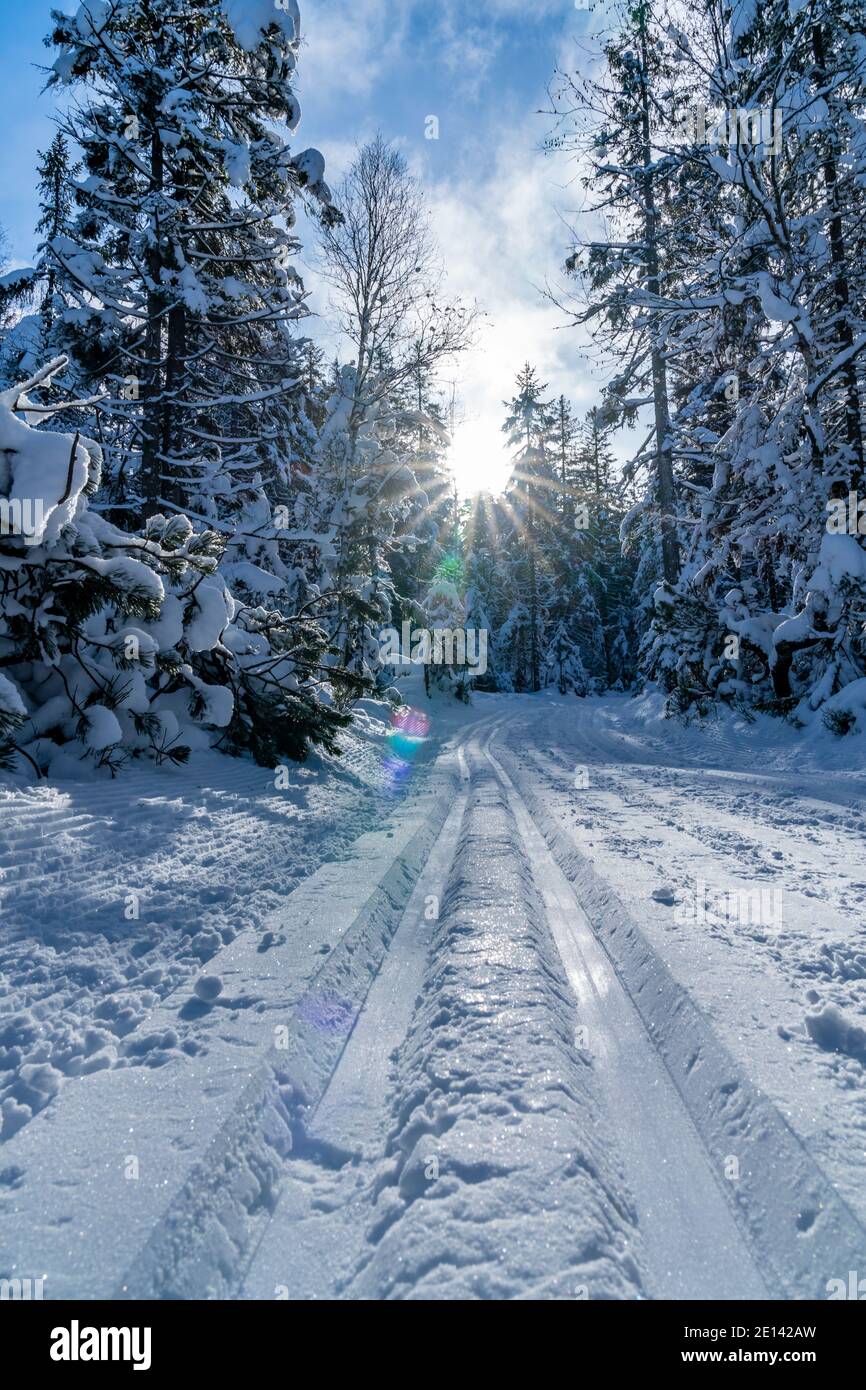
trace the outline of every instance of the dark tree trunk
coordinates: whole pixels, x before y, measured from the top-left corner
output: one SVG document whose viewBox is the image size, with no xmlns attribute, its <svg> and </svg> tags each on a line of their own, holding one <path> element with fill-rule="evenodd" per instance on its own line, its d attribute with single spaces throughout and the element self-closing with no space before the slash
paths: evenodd
<svg viewBox="0 0 866 1390">
<path fill-rule="evenodd" d="M 147 322 L 145 330 L 143 375 L 139 385 L 142 413 L 141 483 L 145 518 L 158 510 L 158 500 L 161 494 L 162 389 L 163 294 L 160 290 L 162 259 L 158 233 L 147 255 L 147 267 L 150 284 L 147 299 Z M 151 141 L 151 191 L 155 193 L 162 190 L 164 172 L 163 150 L 159 132 L 155 129 Z"/>
<path fill-rule="evenodd" d="M 834 270 L 834 285 L 836 309 L 838 317 L 838 340 L 841 351 L 853 349 L 854 339 L 848 312 L 851 298 L 846 266 L 843 225 L 838 198 L 838 172 L 836 158 L 831 145 L 823 162 L 823 173 L 830 215 L 829 238 L 831 257 Z M 859 391 L 856 364 L 852 354 L 843 370 L 846 398 L 846 435 L 854 468 L 851 485 L 858 490 L 864 478 L 864 460 Z M 813 46 L 818 82 L 823 85 L 826 75 L 826 56 L 822 24 L 815 24 L 812 30 Z"/>
<path fill-rule="evenodd" d="M 679 578 L 680 556 L 676 525 L 672 451 L 670 444 L 670 412 L 665 358 L 659 345 L 657 327 L 655 321 L 651 325 L 651 361 L 656 447 L 656 492 L 660 514 L 663 578 L 673 586 Z M 660 295 L 660 280 L 658 246 L 658 217 L 654 200 L 646 27 L 646 14 L 644 10 L 641 20 L 641 115 L 645 255 L 647 270 L 647 289 L 651 295 Z"/>
</svg>

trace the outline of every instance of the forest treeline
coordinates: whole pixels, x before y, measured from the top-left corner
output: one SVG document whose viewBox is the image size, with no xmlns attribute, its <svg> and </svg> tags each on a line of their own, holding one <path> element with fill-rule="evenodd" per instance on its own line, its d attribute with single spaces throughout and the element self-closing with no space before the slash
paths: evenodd
<svg viewBox="0 0 866 1390">
<path fill-rule="evenodd" d="M 236 0 L 86 0 L 73 17 L 54 12 L 46 88 L 57 100 L 57 135 L 38 157 L 38 254 L 33 266 L 0 277 L 0 577 L 0 757 L 41 776 L 72 758 L 117 770 L 134 757 L 184 761 L 193 747 L 213 745 L 271 764 L 335 742 L 363 693 L 400 698 L 381 635 L 403 623 L 487 633 L 484 675 L 453 663 L 427 674 L 462 699 L 471 689 L 585 694 L 660 685 L 672 711 L 705 713 L 724 703 L 850 732 L 866 719 L 866 499 L 863 495 L 864 161 L 863 5 L 709 2 L 687 17 L 650 1 L 619 9 L 604 40 L 550 82 L 549 148 L 572 157 L 582 201 L 556 300 L 594 356 L 599 398 L 587 413 L 548 388 L 530 362 L 501 391 L 514 472 L 502 496 L 458 497 L 447 454 L 459 407 L 451 382 L 478 339 L 483 309 L 450 298 L 420 188 L 399 152 L 380 136 L 359 149 L 346 177 L 332 190 L 318 149 L 295 149 L 298 9 Z M 317 344 L 298 261 L 304 224 L 342 348 L 335 362 Z M 639 441 L 623 466 L 616 440 Z"/>
</svg>

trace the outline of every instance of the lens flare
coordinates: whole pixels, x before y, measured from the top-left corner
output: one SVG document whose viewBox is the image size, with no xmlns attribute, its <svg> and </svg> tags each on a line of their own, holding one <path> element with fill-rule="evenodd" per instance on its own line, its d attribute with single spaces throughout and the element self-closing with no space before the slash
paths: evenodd
<svg viewBox="0 0 866 1390">
<path fill-rule="evenodd" d="M 430 719 L 424 711 L 405 706 L 394 711 L 391 716 L 391 727 L 386 737 L 387 749 L 383 761 L 383 770 L 386 784 L 393 793 L 403 789 L 409 781 L 414 760 L 427 740 L 430 727 Z"/>
<path fill-rule="evenodd" d="M 391 721 L 392 729 L 408 736 L 424 740 L 428 734 L 430 726 L 430 719 L 424 711 L 404 706 L 392 712 Z"/>
</svg>

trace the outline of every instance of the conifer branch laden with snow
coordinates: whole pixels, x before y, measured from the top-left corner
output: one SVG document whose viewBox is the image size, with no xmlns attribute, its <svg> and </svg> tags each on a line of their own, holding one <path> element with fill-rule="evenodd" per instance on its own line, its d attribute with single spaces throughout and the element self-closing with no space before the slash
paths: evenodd
<svg viewBox="0 0 866 1390">
<path fill-rule="evenodd" d="M 51 286 L 52 338 L 70 355 L 80 376 L 103 387 L 99 425 L 109 445 L 106 485 L 113 503 L 142 518 L 168 503 L 218 518 L 232 515 L 248 496 L 253 472 L 273 483 L 288 480 L 287 454 L 299 426 L 299 389 L 303 346 L 293 332 L 305 315 L 306 292 L 293 262 L 298 250 L 295 204 L 304 199 L 326 222 L 332 215 L 323 158 L 312 148 L 293 155 L 288 143 L 301 114 L 292 88 L 300 34 L 295 0 L 276 7 L 270 0 L 87 0 L 72 17 L 55 12 L 51 42 L 59 49 L 47 85 L 78 97 L 64 121 L 66 134 L 84 153 L 84 176 L 73 179 L 75 215 L 62 208 L 46 242 L 44 275 Z"/>
<path fill-rule="evenodd" d="M 327 635 L 312 612 L 293 617 L 237 601 L 217 570 L 226 540 L 213 530 L 196 531 L 185 515 L 153 516 L 140 536 L 124 532 L 89 506 L 100 485 L 101 450 L 92 439 L 32 427 L 33 402 L 25 395 L 67 365 L 63 357 L 0 396 L 0 508 L 4 522 L 0 538 L 0 755 L 6 765 L 20 767 L 16 754 L 39 773 L 69 769 L 75 761 L 115 772 L 132 759 L 147 756 L 159 762 L 185 762 L 191 750 L 217 744 L 233 752 L 247 751 L 270 767 L 283 755 L 303 759 L 312 741 L 330 748 L 348 718 L 333 707 L 332 673 L 326 670 Z"/>
<path fill-rule="evenodd" d="M 862 156 L 866 84 L 862 5 L 849 12 L 822 0 L 810 7 L 712 2 L 680 27 L 666 26 L 661 6 L 642 5 L 605 44 L 606 76 L 558 80 L 553 101 L 562 125 L 558 141 L 589 157 L 588 187 L 609 220 L 606 232 L 576 247 L 567 263 L 580 282 L 582 304 L 575 314 L 615 360 L 604 404 L 614 418 L 634 419 L 651 403 L 655 426 L 631 467 L 645 494 L 627 520 L 626 535 L 638 554 L 638 623 L 643 632 L 641 677 L 659 682 L 677 711 L 709 710 L 716 701 L 775 711 L 804 724 L 825 715 L 841 731 L 837 710 L 850 704 L 847 728 L 863 726 L 862 681 L 866 675 L 866 603 L 862 533 L 833 535 L 827 523 L 833 501 L 864 492 L 863 355 L 866 348 Z M 675 515 L 675 566 L 664 515 Z"/>
</svg>

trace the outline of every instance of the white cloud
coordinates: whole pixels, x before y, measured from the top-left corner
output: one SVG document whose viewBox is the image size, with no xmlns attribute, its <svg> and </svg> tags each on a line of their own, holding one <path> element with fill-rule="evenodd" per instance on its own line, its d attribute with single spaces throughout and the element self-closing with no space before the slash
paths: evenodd
<svg viewBox="0 0 866 1390">
<path fill-rule="evenodd" d="M 597 399 L 581 331 L 563 326 L 565 315 L 542 296 L 546 281 L 559 287 L 570 240 L 564 216 L 579 200 L 578 190 L 566 187 L 576 171 L 563 160 L 542 156 L 538 147 L 549 130 L 549 120 L 532 112 L 543 100 L 541 89 L 534 102 L 524 86 L 495 91 L 490 71 L 502 57 L 502 45 L 531 24 L 535 28 L 546 18 L 551 45 L 550 73 L 568 51 L 572 68 L 578 55 L 567 38 L 585 30 L 585 18 L 566 0 L 478 0 L 470 8 L 461 0 L 440 0 L 438 9 L 421 13 L 419 0 L 301 0 L 308 42 L 300 69 L 317 108 L 328 109 L 327 90 L 358 95 L 357 125 L 352 132 L 361 142 L 374 132 L 366 128 L 380 110 L 388 134 L 389 84 L 405 81 L 404 68 L 415 59 L 413 20 L 425 19 L 424 53 L 453 76 L 452 95 L 435 149 L 400 139 L 411 168 L 425 189 L 452 294 L 478 301 L 489 315 L 476 349 L 456 363 L 455 374 L 465 407 L 465 422 L 456 433 L 454 462 L 462 488 L 502 484 L 509 470 L 502 431 L 503 406 L 521 366 L 530 359 L 553 393 L 566 393 L 581 412 Z M 349 164 L 356 144 L 323 140 L 331 183 Z M 327 295 L 311 267 L 312 307 L 323 315 L 314 331 L 332 349 L 338 339 L 327 331 Z M 490 100 L 480 106 L 477 99 L 488 80 Z M 308 262 L 316 260 L 308 236 L 304 235 Z"/>
<path fill-rule="evenodd" d="M 399 58 L 411 18 L 412 4 L 396 4 L 394 0 L 302 0 L 301 12 L 303 44 L 298 67 L 298 88 L 302 102 L 304 90 L 315 92 L 317 105 L 324 109 L 329 92 L 342 99 L 347 95 L 360 97 L 369 95 L 379 84 L 386 69 Z"/>
<path fill-rule="evenodd" d="M 467 299 L 477 299 L 490 317 L 475 349 L 458 363 L 459 388 L 465 404 L 466 422 L 455 438 L 454 462 L 462 488 L 501 484 L 508 470 L 501 430 L 504 400 L 509 396 L 518 370 L 530 360 L 555 394 L 566 393 L 579 406 L 592 404 L 597 393 L 580 352 L 586 340 L 579 330 L 563 327 L 564 314 L 542 295 L 545 283 L 563 284 L 562 267 L 568 240 L 567 230 L 557 212 L 567 171 L 563 164 L 537 153 L 537 133 L 521 125 L 501 132 L 486 176 L 469 172 L 432 186 L 428 195 L 436 233 L 443 251 L 450 291 Z"/>
</svg>

